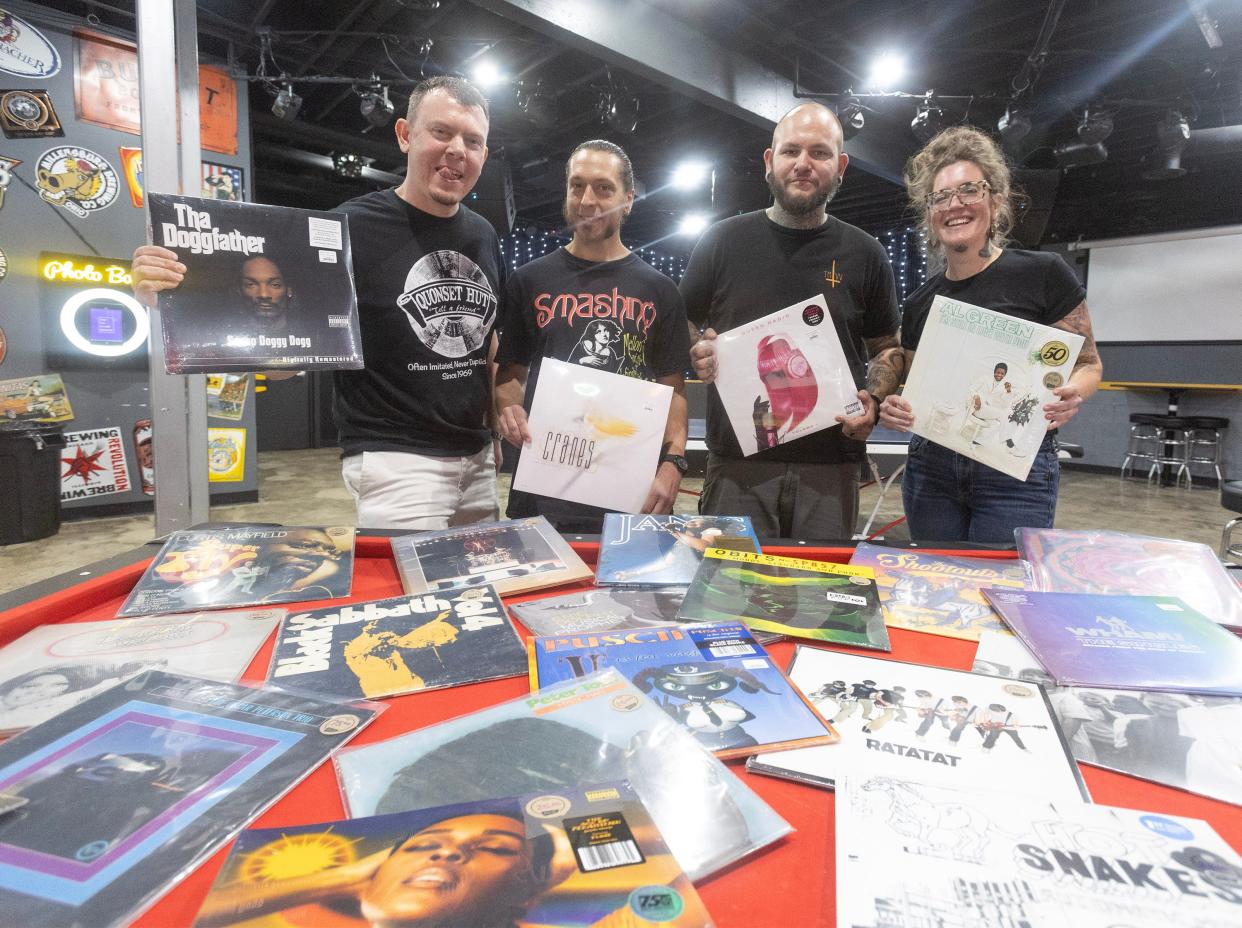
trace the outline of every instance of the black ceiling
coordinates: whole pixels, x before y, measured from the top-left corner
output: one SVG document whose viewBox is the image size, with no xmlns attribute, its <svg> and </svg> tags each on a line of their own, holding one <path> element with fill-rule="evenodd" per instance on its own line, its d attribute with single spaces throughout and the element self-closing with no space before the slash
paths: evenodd
<svg viewBox="0 0 1242 928">
<path fill-rule="evenodd" d="M 802 89 L 826 93 L 861 91 L 873 56 L 887 49 L 905 54 L 908 74 L 896 88 L 908 96 L 862 97 L 868 131 L 887 124 L 906 149 L 892 153 L 900 160 L 918 148 L 907 126 L 924 91 L 935 89 L 949 122 L 968 122 L 994 132 L 1025 66 L 1028 87 L 1018 100 L 1032 115 L 1033 130 L 1013 157 L 1020 168 L 1057 170 L 1052 146 L 1073 136 L 1084 107 L 1093 104 L 1114 116 L 1104 163 L 1064 169 L 1044 241 L 1100 238 L 1242 223 L 1242 146 L 1220 153 L 1197 135 L 1183 156 L 1184 176 L 1147 180 L 1158 123 L 1170 110 L 1181 111 L 1194 131 L 1242 124 L 1242 4 L 1234 0 L 943 0 L 937 3 L 870 0 L 594 0 L 590 8 L 615 7 L 618 27 L 633 37 L 643 6 L 680 19 L 709 41 L 791 80 L 797 71 Z M 590 137 L 606 136 L 627 147 L 647 195 L 635 210 L 626 239 L 684 253 L 693 242 L 672 234 L 676 219 L 696 204 L 662 190 L 672 166 L 694 154 L 715 164 L 717 216 L 764 203 L 761 155 L 771 131 L 725 113 L 653 79 L 615 67 L 540 30 L 462 0 L 199 0 L 201 53 L 233 60 L 251 76 L 259 72 L 263 28 L 272 30 L 268 74 L 286 71 L 304 102 L 296 122 L 282 122 L 270 114 L 273 94 L 265 83 L 251 83 L 255 163 L 254 196 L 261 201 L 323 208 L 382 183 L 338 177 L 324 167 L 323 155 L 348 151 L 364 156 L 379 170 L 398 173 L 404 168 L 389 127 L 367 131 L 354 85 L 306 80 L 336 77 L 390 81 L 399 113 L 411 81 L 422 75 L 469 71 L 484 56 L 529 90 L 539 83 L 555 107 L 539 126 L 517 107 L 511 84 L 492 89 L 491 149 L 512 168 L 519 220 L 550 229 L 558 224 L 563 159 L 576 143 Z M 902 189 L 889 181 L 853 167 L 832 207 L 833 214 L 876 233 L 909 220 Z M 612 85 L 639 99 L 639 119 L 633 134 L 603 128 L 595 111 L 600 93 Z M 49 5 L 132 29 L 132 0 L 56 0 Z M 1213 21 L 1222 47 L 1211 49 L 1197 19 Z M 1042 32 L 1053 26 L 1045 54 L 1028 62 Z"/>
</svg>

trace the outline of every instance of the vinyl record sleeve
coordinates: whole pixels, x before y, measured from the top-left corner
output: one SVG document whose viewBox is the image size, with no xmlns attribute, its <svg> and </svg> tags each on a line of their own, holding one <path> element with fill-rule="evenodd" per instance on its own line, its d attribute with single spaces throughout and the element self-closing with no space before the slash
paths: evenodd
<svg viewBox="0 0 1242 928">
<path fill-rule="evenodd" d="M 691 883 L 674 859 L 640 800 L 625 782 L 490 799 L 384 815 L 292 827 L 247 830 L 241 834 L 198 915 L 197 928 L 295 928 L 315 924 L 336 924 L 344 916 L 358 917 L 365 904 L 374 921 L 416 919 L 419 925 L 521 925 L 585 928 L 599 924 L 664 925 L 674 928 L 709 928 L 713 924 Z M 493 863 L 484 873 L 475 856 Z"/>
<path fill-rule="evenodd" d="M 605 516 L 600 542 L 596 576 L 598 586 L 652 587 L 674 585 L 686 586 L 692 581 L 707 547 L 756 552 L 762 549 L 748 516 L 627 514 L 609 513 Z"/>
<path fill-rule="evenodd" d="M 1058 684 L 1131 689 L 1155 689 L 1242 697 L 1242 640 L 1173 596 L 1136 596 L 1024 592 L 984 589 L 984 594 L 1016 634 L 1023 640 Z"/>
<path fill-rule="evenodd" d="M 173 250 L 187 270 L 180 286 L 160 293 L 160 317 L 168 373 L 210 373 L 230 371 L 361 369 L 363 362 L 347 220 L 343 214 L 157 193 L 148 193 L 152 243 Z"/>
<path fill-rule="evenodd" d="M 685 594 L 684 587 L 664 587 L 648 589 L 621 589 L 615 588 L 593 588 L 508 605 L 510 613 L 535 635 L 548 636 L 604 632 L 616 629 L 628 629 L 681 624 L 676 616 Z"/>
<path fill-rule="evenodd" d="M 1034 591 L 1047 592 L 1144 595 L 1166 595 L 1174 593 L 1188 605 L 1221 624 L 1242 630 L 1242 588 L 1227 572 L 1212 548 L 1198 543 L 1111 531 L 1018 528 L 1014 533 L 1019 553 L 1031 566 Z"/>
<path fill-rule="evenodd" d="M 1048 428 L 1041 408 L 1056 399 L 1051 391 L 1066 384 L 1084 341 L 1082 336 L 937 295 L 933 300 L 902 396 L 911 404 L 914 421 L 911 432 L 1019 480 L 1025 481 Z"/>
<path fill-rule="evenodd" d="M 824 296 L 820 294 L 718 335 L 716 342 L 718 372 L 714 384 L 744 456 L 749 456 L 822 430 L 838 426 L 836 415 L 857 416 L 862 409 L 855 383 Z"/>
<path fill-rule="evenodd" d="M 569 684 L 552 687 L 491 708 L 339 755 L 335 761 L 346 810 L 354 817 L 537 791 L 549 792 L 621 777 L 628 780 L 647 808 L 673 854 L 692 880 L 702 878 L 789 832 L 790 826 L 692 737 L 613 668 Z"/>
<path fill-rule="evenodd" d="M 788 670 L 789 677 L 836 727 L 842 740 L 833 746 L 767 754 L 747 762 L 747 769 L 830 788 L 841 775 L 875 775 L 913 778 L 963 789 L 991 789 L 1002 783 L 1007 790 L 1053 801 L 1076 802 L 1090 801 L 1085 785 L 1057 725 L 1045 692 L 1040 686 L 964 672 L 824 650 L 799 645 Z"/>
<path fill-rule="evenodd" d="M 682 620 L 713 621 L 744 621 L 752 630 L 889 651 L 889 638 L 883 619 L 874 574 L 871 568 L 708 548 L 678 613 Z"/>
<path fill-rule="evenodd" d="M 531 591 L 591 577 L 591 570 L 543 516 L 486 523 L 394 537 L 391 542 L 404 590 L 410 595 L 447 590 L 463 586 L 492 585 L 500 595 Z"/>
<path fill-rule="evenodd" d="M 379 698 L 523 674 L 526 668 L 526 651 L 493 587 L 486 586 L 411 597 L 406 596 L 288 614 L 282 623 L 272 655 L 267 680 L 303 690 L 340 697 Z"/>
<path fill-rule="evenodd" d="M 513 480 L 513 489 L 611 510 L 635 513 L 643 508 L 658 466 L 674 389 L 667 385 L 546 358 L 542 360 L 528 419 L 533 442 L 522 450 Z"/>
<path fill-rule="evenodd" d="M 237 681 L 285 613 L 283 609 L 269 609 L 196 613 L 116 620 L 47 625 L 35 629 L 0 650 L 0 733 L 9 734 L 37 725 L 146 670 L 155 669 L 227 682 Z"/>
<path fill-rule="evenodd" d="M 237 528 L 174 531 L 118 612 L 119 617 L 203 609 L 320 600 L 350 595 L 354 554 L 354 528 L 341 526 L 253 526 Z"/>
<path fill-rule="evenodd" d="M 878 928 L 897 925 L 1022 926 L 1029 928 L 1229 928 L 1237 925 L 1242 901 L 1242 860 L 1204 820 L 1097 805 L 1060 803 L 1026 795 L 915 782 L 861 772 L 844 778 L 836 799 L 837 928 Z"/>
<path fill-rule="evenodd" d="M 6 923 L 34 928 L 70 925 L 109 926 L 128 923 L 369 723 L 382 708 L 373 704 L 333 702 L 265 687 L 247 687 L 150 670 L 0 745 L 0 790 L 28 799 L 23 807 L 0 817 L 0 910 Z"/>
<path fill-rule="evenodd" d="M 698 740 L 701 745 L 725 760 L 769 751 L 828 744 L 838 739 L 834 730 L 777 667 L 742 622 L 728 622 L 577 636 L 531 638 L 527 643 L 532 691 L 572 681 L 608 666 L 617 669 Z"/>
<path fill-rule="evenodd" d="M 978 640 L 981 633 L 988 630 L 1005 630 L 1005 626 L 980 591 L 984 586 L 1024 590 L 1029 588 L 1028 569 L 1022 561 L 990 561 L 982 559 L 936 555 L 920 551 L 892 548 L 860 542 L 850 560 L 850 565 L 871 567 L 874 571 L 886 625 L 953 638 Z"/>
</svg>

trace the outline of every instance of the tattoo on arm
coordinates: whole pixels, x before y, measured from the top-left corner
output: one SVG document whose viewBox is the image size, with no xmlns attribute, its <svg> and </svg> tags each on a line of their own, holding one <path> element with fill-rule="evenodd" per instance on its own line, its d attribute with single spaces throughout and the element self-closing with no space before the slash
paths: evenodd
<svg viewBox="0 0 1242 928">
<path fill-rule="evenodd" d="M 914 352 L 908 352 L 897 345 L 884 350 L 872 359 L 868 367 L 866 390 L 881 399 L 896 392 L 904 381 Z"/>
<path fill-rule="evenodd" d="M 1100 356 L 1094 339 L 1092 326 L 1085 300 L 1058 322 L 1053 327 L 1084 336 L 1084 342 L 1074 367 L 1074 371 L 1086 366 L 1102 367 Z"/>
</svg>

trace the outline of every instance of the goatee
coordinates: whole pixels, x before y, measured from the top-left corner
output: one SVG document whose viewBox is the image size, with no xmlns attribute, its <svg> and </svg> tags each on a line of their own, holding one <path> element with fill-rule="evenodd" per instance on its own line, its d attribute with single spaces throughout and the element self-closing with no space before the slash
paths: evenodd
<svg viewBox="0 0 1242 928">
<path fill-rule="evenodd" d="M 788 215 L 800 217 L 810 215 L 824 209 L 840 189 L 842 177 L 838 177 L 836 183 L 829 189 L 822 189 L 808 197 L 795 199 L 788 194 L 786 187 L 775 182 L 772 172 L 765 173 L 765 180 L 776 203 Z"/>
</svg>

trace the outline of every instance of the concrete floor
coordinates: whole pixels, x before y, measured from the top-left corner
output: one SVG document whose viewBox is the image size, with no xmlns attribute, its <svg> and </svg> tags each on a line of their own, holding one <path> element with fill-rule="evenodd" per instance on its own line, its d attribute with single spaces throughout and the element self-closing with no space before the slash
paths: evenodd
<svg viewBox="0 0 1242 928">
<path fill-rule="evenodd" d="M 1220 506 L 1215 489 L 1158 488 L 1140 480 L 1121 481 L 1115 476 L 1063 469 L 1056 527 L 1120 530 L 1201 542 L 1216 549 L 1224 524 L 1235 515 Z M 353 525 L 355 517 L 353 504 L 340 479 L 337 449 L 265 452 L 259 459 L 260 503 L 213 507 L 210 514 L 213 521 L 332 525 Z M 154 534 L 153 519 L 149 514 L 65 523 L 56 537 L 0 548 L 0 594 L 145 544 Z M 894 485 L 874 521 L 873 532 L 902 517 L 900 486 Z M 695 512 L 701 479 L 684 480 L 676 511 Z M 875 503 L 880 490 L 873 485 L 862 490 L 860 527 Z M 903 523 L 884 532 L 887 540 L 909 540 Z M 500 486 L 503 512 L 510 477 L 502 474 Z"/>
</svg>

